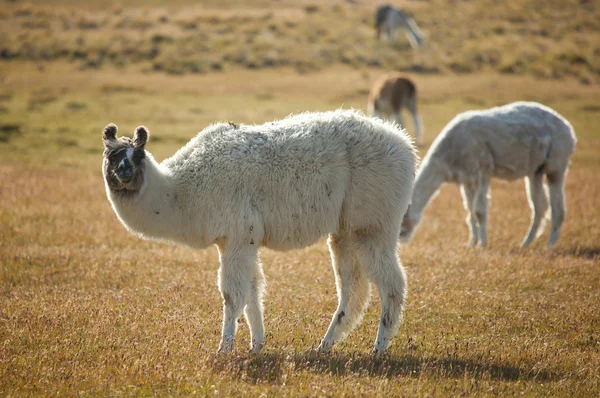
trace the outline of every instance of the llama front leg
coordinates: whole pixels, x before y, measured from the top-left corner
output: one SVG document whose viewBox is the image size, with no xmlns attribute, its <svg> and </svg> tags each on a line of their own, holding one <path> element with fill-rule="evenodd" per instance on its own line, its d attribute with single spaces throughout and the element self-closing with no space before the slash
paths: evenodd
<svg viewBox="0 0 600 398">
<path fill-rule="evenodd" d="M 479 233 L 478 229 L 477 220 L 475 216 L 475 210 L 474 205 L 476 198 L 475 196 L 476 192 L 476 187 L 471 184 L 461 184 L 460 189 L 463 200 L 463 205 L 468 214 L 466 220 L 469 230 L 469 245 L 473 247 L 477 245 L 479 237 Z"/>
<path fill-rule="evenodd" d="M 245 311 L 246 320 L 250 330 L 251 343 L 250 347 L 251 351 L 258 354 L 264 345 L 264 331 L 263 308 L 262 300 L 266 284 L 265 279 L 260 261 L 258 261 L 254 273 L 254 277 L 251 281 Z"/>
<path fill-rule="evenodd" d="M 489 196 L 489 178 L 486 176 L 481 176 L 476 190 L 475 211 L 475 215 L 477 220 L 479 235 L 479 242 L 482 248 L 487 246 L 487 219 Z"/>
<path fill-rule="evenodd" d="M 390 24 L 386 24 L 386 28 L 385 29 L 386 33 L 386 37 L 387 41 L 391 41 L 393 38 L 393 29 L 388 25 Z"/>
<path fill-rule="evenodd" d="M 330 325 L 319 347 L 319 352 L 326 352 L 336 343 L 344 339 L 345 337 L 360 320 L 368 303 L 370 292 L 368 280 L 361 269 L 352 247 L 351 236 L 347 235 L 331 235 L 328 242 L 335 276 L 338 296 L 338 307 L 332 318 Z"/>
<path fill-rule="evenodd" d="M 247 301 L 248 293 L 255 270 L 257 258 L 257 245 L 243 244 L 238 244 L 228 242 L 218 245 L 221 265 L 219 271 L 219 289 L 222 295 L 224 304 L 223 315 L 222 337 L 218 351 L 227 353 L 232 350 L 237 325 L 237 321 L 242 314 Z"/>
<path fill-rule="evenodd" d="M 399 125 L 403 128 L 405 128 L 401 111 L 401 109 L 400 109 L 394 112 L 394 119 L 397 123 Z"/>
<path fill-rule="evenodd" d="M 528 233 L 522 242 L 520 247 L 525 247 L 532 243 L 543 231 L 544 227 L 544 217 L 548 207 L 547 199 L 543 184 L 543 179 L 544 175 L 541 171 L 530 176 L 526 177 L 526 189 L 532 214 L 531 225 Z"/>
<path fill-rule="evenodd" d="M 565 217 L 566 210 L 564 188 L 564 180 L 565 172 L 555 173 L 548 175 L 551 211 L 551 216 L 552 224 L 550 236 L 548 243 L 548 248 L 552 247 L 556 242 L 560 234 L 561 227 Z"/>
<path fill-rule="evenodd" d="M 415 137 L 417 146 L 421 146 L 423 144 L 422 129 L 422 124 L 419 116 L 416 110 L 416 105 L 412 105 L 415 107 L 410 109 L 410 110 L 412 117 L 415 130 Z"/>
</svg>

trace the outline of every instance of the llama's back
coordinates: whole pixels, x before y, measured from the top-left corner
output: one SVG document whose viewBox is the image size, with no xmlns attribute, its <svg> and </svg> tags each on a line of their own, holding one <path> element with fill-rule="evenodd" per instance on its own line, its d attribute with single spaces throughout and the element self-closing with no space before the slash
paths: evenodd
<svg viewBox="0 0 600 398">
<path fill-rule="evenodd" d="M 336 232 L 342 223 L 349 228 L 399 228 L 400 219 L 408 204 L 414 176 L 415 154 L 409 138 L 392 124 L 366 117 L 355 111 L 340 111 L 299 115 L 259 126 L 218 124 L 204 130 L 176 154 L 162 164 L 180 183 L 180 191 L 185 192 L 189 201 L 205 220 L 214 216 L 216 223 L 222 223 L 222 214 L 231 214 L 225 224 L 214 226 L 218 231 L 211 232 L 227 234 L 237 228 L 262 228 L 263 244 L 278 249 L 306 246 L 325 234 Z M 220 198 L 219 204 L 213 202 L 214 197 Z"/>
<path fill-rule="evenodd" d="M 492 168 L 495 175 L 507 179 L 521 178 L 534 172 L 539 167 L 556 159 L 562 165 L 573 151 L 575 142 L 575 137 L 572 127 L 566 119 L 550 108 L 534 102 L 517 102 L 485 110 L 468 111 L 458 115 L 446 126 L 432 145 L 430 152 L 452 164 L 469 166 L 474 163 L 472 167 L 481 167 L 482 162 Z"/>
</svg>

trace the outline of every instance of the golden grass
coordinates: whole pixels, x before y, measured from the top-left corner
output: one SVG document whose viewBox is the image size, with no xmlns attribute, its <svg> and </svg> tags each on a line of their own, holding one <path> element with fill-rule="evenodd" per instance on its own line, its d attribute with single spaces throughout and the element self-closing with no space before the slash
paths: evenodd
<svg viewBox="0 0 600 398">
<path fill-rule="evenodd" d="M 563 51 L 556 43 L 584 40 L 574 54 L 593 49 L 597 27 L 587 25 L 591 16 L 556 0 L 534 9 L 533 16 L 522 11 L 536 2 L 507 2 L 495 22 L 480 30 L 490 10 L 471 2 L 452 3 L 459 18 L 471 18 L 473 26 L 444 25 L 439 2 L 407 1 L 406 6 L 416 14 L 431 12 L 431 21 L 421 23 L 437 43 L 462 43 L 443 62 L 448 65 L 460 58 L 474 73 L 455 75 L 450 68 L 438 74 L 415 75 L 427 146 L 456 112 L 524 99 L 537 100 L 553 107 L 571 121 L 579 139 L 566 184 L 568 214 L 557 248 L 546 251 L 547 232 L 528 250 L 516 248 L 528 228 L 529 214 L 523 182 L 493 182 L 488 249 L 476 250 L 465 247 L 467 229 L 458 188 L 447 185 L 427 210 L 412 242 L 399 250 L 408 273 L 409 295 L 404 321 L 389 352 L 379 359 L 369 354 L 376 332 L 380 304 L 375 296 L 361 325 L 329 355 L 312 353 L 325 331 L 337 302 L 328 252 L 324 240 L 311 248 L 283 253 L 264 250 L 262 257 L 269 284 L 266 305 L 267 344 L 261 356 L 248 355 L 248 327 L 241 322 L 233 355 L 215 355 L 220 336 L 221 302 L 216 285 L 218 258 L 214 248 L 200 251 L 141 241 L 128 234 L 117 220 L 105 196 L 101 172 L 101 130 L 109 121 L 119 124 L 121 133 L 130 135 L 136 125 L 146 124 L 152 133 L 148 149 L 160 160 L 171 154 L 199 130 L 217 119 L 259 124 L 294 112 L 365 106 L 368 89 L 383 68 L 352 64 L 354 48 L 342 39 L 332 64 L 313 63 L 306 46 L 290 57 L 305 63 L 306 70 L 292 64 L 251 70 L 221 61 L 224 71 L 177 76 L 139 70 L 150 66 L 139 60 L 120 67 L 109 62 L 81 70 L 82 60 L 57 59 L 52 62 L 22 59 L 0 62 L 3 83 L 0 87 L 0 395 L 104 395 L 429 396 L 486 395 L 572 396 L 600 395 L 600 202 L 600 137 L 597 127 L 600 97 L 597 86 L 583 84 L 575 66 L 561 78 L 538 80 L 528 67 L 510 74 L 497 74 L 517 52 L 526 51 L 550 72 L 559 66 L 549 55 Z M 370 35 L 371 14 L 363 3 L 287 2 L 267 11 L 268 3 L 252 2 L 247 16 L 230 2 L 192 7 L 185 0 L 175 3 L 185 8 L 161 9 L 156 1 L 123 8 L 56 0 L 41 5 L 9 4 L 0 14 L 0 32 L 12 27 L 30 41 L 34 25 L 20 32 L 21 22 L 47 19 L 51 24 L 80 23 L 61 33 L 76 46 L 79 34 L 85 43 L 107 42 L 117 53 L 130 44 L 123 37 L 169 36 L 165 49 L 200 32 L 181 30 L 177 21 L 188 20 L 208 29 L 208 54 L 222 57 L 221 46 L 243 46 L 227 37 L 256 35 L 253 47 L 268 49 L 271 38 L 250 32 L 269 11 L 273 14 L 264 25 L 310 41 L 310 27 L 324 30 L 325 41 L 340 38 L 347 25 L 327 26 L 322 14 L 342 13 L 353 21 L 368 16 L 355 35 Z M 482 51 L 490 58 L 515 38 L 514 28 L 540 33 L 551 19 L 570 13 L 574 18 L 556 23 L 556 29 L 529 39 L 491 68 L 478 66 L 468 53 Z M 105 34 L 106 25 L 126 23 L 113 43 Z M 228 34 L 234 20 L 241 25 Z M 409 51 L 398 43 L 400 53 Z"/>
<path fill-rule="evenodd" d="M 0 97 L 7 110 L 2 125 L 15 124 L 20 128 L 0 144 L 0 264 L 0 392 L 4 395 L 106 394 L 165 395 L 213 394 L 236 395 L 456 395 L 461 394 L 598 395 L 600 363 L 600 297 L 598 175 L 597 91 L 566 81 L 548 82 L 497 76 L 418 78 L 428 142 L 456 112 L 529 96 L 548 101 L 572 121 L 580 138 L 567 181 L 568 215 L 558 246 L 550 253 L 543 248 L 547 234 L 528 251 L 515 248 L 527 229 L 529 214 L 522 182 L 493 184 L 488 250 L 465 249 L 467 230 L 457 187 L 445 187 L 429 209 L 412 243 L 400 251 L 408 272 L 410 292 L 405 320 L 389 353 L 380 359 L 369 355 L 378 320 L 378 299 L 374 299 L 362 324 L 332 354 L 318 355 L 309 351 L 318 344 L 336 304 L 334 283 L 324 240 L 312 248 L 284 253 L 264 251 L 262 255 L 269 284 L 266 306 L 267 347 L 261 356 L 247 355 L 248 328 L 241 323 L 234 355 L 215 356 L 220 334 L 221 304 L 216 286 L 217 258 L 215 249 L 199 251 L 140 241 L 129 235 L 118 222 L 106 200 L 100 170 L 100 130 L 109 121 L 121 122 L 124 134 L 143 122 L 154 133 L 148 148 L 161 160 L 212 119 L 259 122 L 304 109 L 331 109 L 343 104 L 361 107 L 365 101 L 352 81 L 365 88 L 374 73 L 342 68 L 309 76 L 289 72 L 243 72 L 192 77 L 103 73 L 80 72 L 40 71 L 23 66 Z M 459 87 L 458 99 L 452 95 L 452 87 Z"/>
<path fill-rule="evenodd" d="M 600 13 L 597 2 L 572 0 L 530 0 L 502 2 L 483 0 L 475 2 L 452 2 L 441 0 L 403 2 L 402 7 L 413 15 L 427 37 L 427 47 L 414 52 L 400 32 L 392 43 L 376 41 L 373 25 L 376 5 L 359 2 L 333 1 L 313 3 L 251 1 L 241 7 L 235 3 L 178 1 L 167 6 L 150 2 L 135 2 L 126 8 L 118 6 L 108 7 L 98 1 L 75 5 L 70 1 L 59 1 L 7 4 L 0 28 L 0 61 L 25 60 L 44 65 L 57 60 L 73 62 L 80 68 L 133 67 L 143 71 L 158 71 L 173 74 L 204 73 L 234 69 L 266 69 L 285 66 L 307 73 L 342 64 L 355 68 L 372 67 L 418 72 L 453 74 L 494 71 L 509 74 L 526 74 L 544 78 L 575 77 L 584 84 L 598 84 L 600 73 L 600 31 L 597 23 Z"/>
</svg>

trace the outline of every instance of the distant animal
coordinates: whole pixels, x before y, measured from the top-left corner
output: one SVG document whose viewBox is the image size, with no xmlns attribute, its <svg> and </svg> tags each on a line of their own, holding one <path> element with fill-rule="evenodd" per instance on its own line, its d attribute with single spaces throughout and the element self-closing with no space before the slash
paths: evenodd
<svg viewBox="0 0 600 398">
<path fill-rule="evenodd" d="M 417 111 L 417 92 L 416 87 L 412 80 L 403 74 L 397 73 L 391 73 L 382 76 L 377 79 L 373 85 L 368 98 L 367 109 L 368 114 L 372 116 L 380 117 L 384 114 L 391 116 L 391 118 L 404 127 L 402 115 L 402 109 L 406 108 L 411 114 L 415 130 L 415 134 L 417 145 L 422 145 L 422 123 Z"/>
<path fill-rule="evenodd" d="M 375 19 L 375 26 L 377 34 L 377 40 L 383 38 L 382 33 L 385 32 L 385 37 L 390 41 L 393 37 L 396 29 L 401 28 L 403 29 L 406 37 L 413 48 L 421 47 L 425 40 L 424 35 L 418 27 L 414 19 L 401 10 L 385 4 L 377 9 Z"/>
<path fill-rule="evenodd" d="M 550 108 L 535 102 L 516 102 L 486 110 L 475 110 L 459 114 L 448 123 L 433 143 L 419 168 L 412 197 L 412 202 L 404 217 L 400 239 L 405 242 L 409 240 L 421 218 L 424 209 L 435 195 L 442 183 L 449 182 L 459 184 L 463 200 L 464 208 L 468 211 L 467 222 L 470 234 L 469 244 L 473 247 L 479 243 L 484 248 L 488 242 L 486 230 L 490 180 L 493 176 L 507 181 L 525 177 L 527 194 L 532 212 L 530 228 L 520 246 L 526 247 L 543 232 L 549 192 L 552 225 L 548 247 L 556 244 L 565 215 L 565 202 L 564 185 L 570 157 L 574 151 L 576 139 L 572 126 L 566 119 Z M 544 187 L 544 175 L 548 185 Z"/>
<path fill-rule="evenodd" d="M 339 110 L 325 113 L 306 113 L 262 125 L 222 123 L 209 126 L 171 157 L 158 164 L 145 148 L 149 134 L 143 125 L 136 129 L 133 138 L 117 138 L 117 127 L 110 123 L 103 131 L 103 173 L 107 196 L 121 223 L 131 232 L 141 238 L 182 244 L 195 248 L 204 248 L 215 243 L 220 254 L 219 287 L 224 303 L 222 337 L 218 351 L 227 352 L 232 350 L 238 319 L 244 310 L 251 335 L 251 351 L 258 353 L 264 345 L 263 302 L 265 280 L 258 256 L 259 247 L 286 250 L 308 246 L 327 234 L 339 299 L 338 308 L 319 347 L 320 351 L 326 351 L 345 337 L 361 318 L 370 296 L 369 280 L 377 286 L 382 304 L 379 326 L 374 349 L 379 354 L 388 346 L 400 323 L 406 295 L 406 275 L 397 255 L 397 240 L 403 215 L 408 207 L 416 169 L 416 154 L 408 136 L 394 124 L 365 116 L 355 111 Z"/>
</svg>

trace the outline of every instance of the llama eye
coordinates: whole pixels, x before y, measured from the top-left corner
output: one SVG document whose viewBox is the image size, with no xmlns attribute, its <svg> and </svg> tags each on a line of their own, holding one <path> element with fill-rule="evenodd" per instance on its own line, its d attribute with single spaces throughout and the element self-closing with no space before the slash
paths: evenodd
<svg viewBox="0 0 600 398">
<path fill-rule="evenodd" d="M 123 148 L 112 153 L 108 156 L 109 161 L 112 163 L 116 163 L 118 164 L 122 158 L 122 153 L 124 150 Z"/>
<path fill-rule="evenodd" d="M 142 150 L 137 150 L 133 152 L 133 154 L 132 158 L 134 166 L 139 166 L 144 158 L 145 158 L 145 152 Z"/>
</svg>

